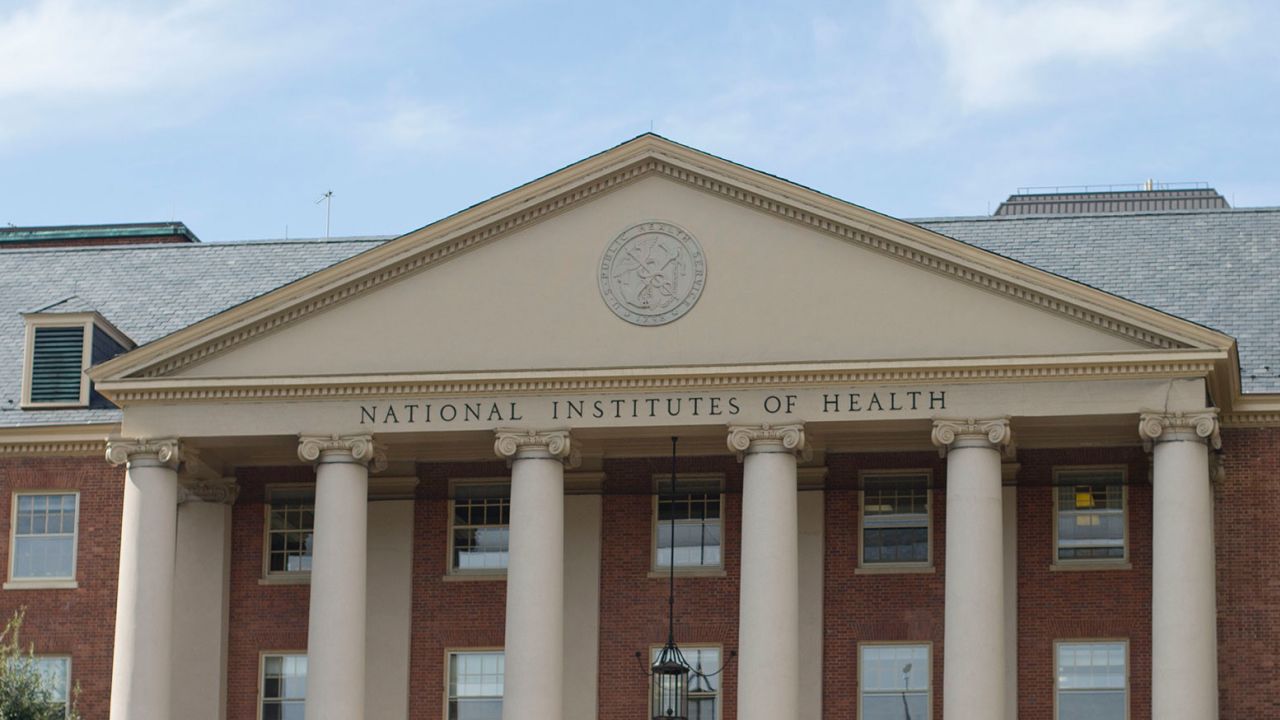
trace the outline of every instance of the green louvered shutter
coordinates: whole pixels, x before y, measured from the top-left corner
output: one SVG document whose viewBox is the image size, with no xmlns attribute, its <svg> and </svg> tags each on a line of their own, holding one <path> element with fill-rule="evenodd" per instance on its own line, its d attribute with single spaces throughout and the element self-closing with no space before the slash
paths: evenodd
<svg viewBox="0 0 1280 720">
<path fill-rule="evenodd" d="M 81 394 L 84 330 L 82 326 L 66 327 L 36 327 L 34 331 L 30 399 L 31 403 L 79 403 Z"/>
</svg>

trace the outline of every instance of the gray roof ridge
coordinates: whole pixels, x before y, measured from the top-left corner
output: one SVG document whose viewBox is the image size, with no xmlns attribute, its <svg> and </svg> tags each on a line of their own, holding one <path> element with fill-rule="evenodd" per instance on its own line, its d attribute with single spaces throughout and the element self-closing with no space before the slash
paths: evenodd
<svg viewBox="0 0 1280 720">
<path fill-rule="evenodd" d="M 9 249 L 0 248 L 0 254 L 7 256 L 22 254 L 45 254 L 89 252 L 152 250 L 181 250 L 185 251 L 208 250 L 219 247 L 233 247 L 275 245 L 330 244 L 386 242 L 399 237 L 399 235 L 373 235 L 324 238 L 261 239 L 249 240 L 210 241 L 198 243 L 142 243 L 134 244 L 15 248 Z"/>
<path fill-rule="evenodd" d="M 84 298 L 77 294 L 77 292 L 50 303 L 45 304 L 35 309 L 26 311 L 22 314 L 28 314 L 45 313 L 59 306 L 72 304 L 71 301 L 78 301 L 82 307 L 97 312 L 96 308 Z M 87 310 L 81 309 L 67 311 L 67 312 L 76 313 L 84 312 Z"/>
<path fill-rule="evenodd" d="M 1256 207 L 1215 208 L 1174 210 L 1111 212 L 1066 213 L 1011 215 L 998 216 L 993 215 L 945 216 L 910 218 L 901 218 L 905 221 L 913 224 L 950 222 L 981 222 L 986 221 L 1009 222 L 1052 219 L 1056 220 L 1086 218 L 1108 218 L 1142 216 L 1176 216 L 1263 213 L 1271 213 L 1280 212 L 1280 206 L 1260 206 Z"/>
</svg>

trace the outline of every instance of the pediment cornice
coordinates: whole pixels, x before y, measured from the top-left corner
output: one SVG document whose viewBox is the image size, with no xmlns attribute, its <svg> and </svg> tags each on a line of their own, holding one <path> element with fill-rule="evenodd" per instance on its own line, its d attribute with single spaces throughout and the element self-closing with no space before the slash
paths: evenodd
<svg viewBox="0 0 1280 720">
<path fill-rule="evenodd" d="M 911 224 L 884 216 L 648 134 L 302 279 L 114 359 L 89 371 L 102 392 L 119 401 L 129 378 L 162 378 L 323 310 L 425 269 L 645 177 L 660 176 L 920 267 L 1103 330 L 1157 350 L 1197 348 L 1229 349 L 1233 341 L 1225 335 L 959 242 Z"/>
</svg>

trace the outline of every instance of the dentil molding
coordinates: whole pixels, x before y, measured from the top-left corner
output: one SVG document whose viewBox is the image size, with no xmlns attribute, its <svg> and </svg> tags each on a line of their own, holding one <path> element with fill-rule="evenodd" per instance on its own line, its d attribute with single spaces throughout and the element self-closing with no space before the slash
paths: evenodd
<svg viewBox="0 0 1280 720">
<path fill-rule="evenodd" d="M 1154 444 L 1161 442 L 1194 440 L 1206 442 L 1213 450 L 1220 450 L 1222 446 L 1217 408 L 1210 408 L 1202 411 L 1180 413 L 1141 413 L 1139 425 L 1139 433 L 1147 450 L 1151 450 Z"/>
</svg>

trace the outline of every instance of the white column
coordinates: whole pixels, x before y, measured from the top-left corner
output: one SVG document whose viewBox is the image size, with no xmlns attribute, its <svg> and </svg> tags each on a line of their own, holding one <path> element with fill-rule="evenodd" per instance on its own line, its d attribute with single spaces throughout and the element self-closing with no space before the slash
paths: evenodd
<svg viewBox="0 0 1280 720">
<path fill-rule="evenodd" d="M 169 717 L 171 694 L 171 654 L 177 506 L 179 446 L 175 439 L 140 441 L 115 439 L 108 441 L 106 459 L 114 465 L 127 464 L 123 505 L 110 712 L 111 720 L 164 720 Z"/>
<path fill-rule="evenodd" d="M 1005 716 L 1005 642 L 1003 520 L 1001 449 L 1009 444 L 1011 436 L 1007 420 L 934 421 L 933 442 L 947 458 L 946 490 L 943 707 L 946 720 L 1002 720 Z"/>
<path fill-rule="evenodd" d="M 1152 717 L 1161 720 L 1215 720 L 1218 716 L 1215 558 L 1212 520 L 1213 502 L 1209 479 L 1208 447 L 1221 448 L 1216 409 L 1184 414 L 1142 414 L 1139 433 L 1153 453 L 1152 698 Z"/>
<path fill-rule="evenodd" d="M 215 480 L 183 479 L 179 492 L 174 600 L 174 624 L 172 649 L 173 681 L 171 717 L 187 720 L 221 720 L 226 717 L 226 692 L 228 648 L 231 533 L 232 506 L 239 490 L 232 477 Z M 184 462 L 190 466 L 190 456 Z"/>
<path fill-rule="evenodd" d="M 744 464 L 738 657 L 738 719 L 743 720 L 773 720 L 799 717 L 799 570 L 796 454 L 804 450 L 804 433 L 802 425 L 766 426 L 729 428 L 728 444 Z"/>
<path fill-rule="evenodd" d="M 301 436 L 298 453 L 302 460 L 316 463 L 315 516 L 307 648 L 308 664 L 306 720 L 358 720 L 364 716 L 365 690 L 368 463 L 374 459 L 375 448 L 371 436 Z"/>
<path fill-rule="evenodd" d="M 543 433 L 499 430 L 496 434 L 495 453 L 511 462 L 511 499 L 505 640 L 504 720 L 563 720 L 564 624 L 564 462 L 572 458 L 569 434 L 563 430 Z"/>
</svg>

